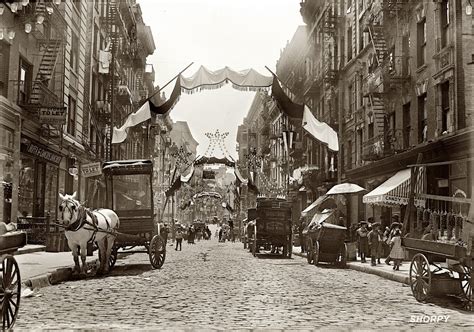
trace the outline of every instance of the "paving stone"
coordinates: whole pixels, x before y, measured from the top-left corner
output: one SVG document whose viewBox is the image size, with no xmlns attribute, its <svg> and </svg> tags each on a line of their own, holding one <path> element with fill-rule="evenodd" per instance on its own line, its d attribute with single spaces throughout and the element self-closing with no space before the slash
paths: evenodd
<svg viewBox="0 0 474 332">
<path fill-rule="evenodd" d="M 409 288 L 399 283 L 356 271 L 309 265 L 304 258 L 283 259 L 255 258 L 238 243 L 218 243 L 212 240 L 199 242 L 190 246 L 183 244 L 183 251 L 168 250 L 165 264 L 161 270 L 151 269 L 147 255 L 139 253 L 119 258 L 117 270 L 107 277 L 74 281 L 41 289 L 41 296 L 22 299 L 16 329 L 79 329 L 162 330 L 201 331 L 237 329 L 245 331 L 262 330 L 307 330 L 335 328 L 349 331 L 375 329 L 391 330 L 410 329 L 474 329 L 473 315 L 459 310 L 458 302 L 443 302 L 439 304 L 421 304 L 414 299 Z M 416 324 L 410 321 L 413 316 L 434 316 L 439 315 L 449 316 L 448 322 Z"/>
</svg>

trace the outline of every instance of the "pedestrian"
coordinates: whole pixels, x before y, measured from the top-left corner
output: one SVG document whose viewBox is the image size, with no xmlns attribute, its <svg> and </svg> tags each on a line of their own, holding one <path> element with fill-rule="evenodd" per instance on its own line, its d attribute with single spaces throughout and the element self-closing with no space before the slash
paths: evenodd
<svg viewBox="0 0 474 332">
<path fill-rule="evenodd" d="M 392 248 L 390 253 L 390 257 L 394 262 L 393 270 L 399 270 L 399 267 L 404 257 L 404 253 L 403 249 L 401 245 L 401 232 L 397 229 L 391 240 L 391 242 Z"/>
<path fill-rule="evenodd" d="M 183 250 L 182 249 L 183 232 L 181 228 L 178 228 L 176 232 L 175 239 L 176 237 L 176 245 L 175 250 L 177 251 L 179 245 L 179 251 Z"/>
<path fill-rule="evenodd" d="M 230 236 L 229 240 L 232 240 L 232 242 L 235 242 L 234 231 L 234 224 L 232 219 L 229 219 L 228 223 L 229 223 L 230 232 Z"/>
<path fill-rule="evenodd" d="M 222 242 L 223 230 L 222 226 L 221 228 L 220 226 L 218 235 L 219 241 L 220 242 Z"/>
<path fill-rule="evenodd" d="M 387 245 L 390 247 L 391 247 L 391 240 L 396 232 L 399 231 L 401 235 L 400 225 L 401 226 L 399 222 L 397 221 L 398 219 L 398 215 L 394 215 L 392 218 L 392 223 L 390 227 L 389 234 L 386 240 Z M 392 260 L 389 254 L 385 261 L 386 265 L 390 265 L 390 261 Z"/>
<path fill-rule="evenodd" d="M 380 258 L 382 247 L 382 238 L 379 229 L 380 224 L 378 223 L 373 223 L 372 225 L 372 229 L 368 234 L 368 242 L 370 249 L 371 260 L 371 264 L 372 266 L 376 266 L 378 260 L 379 265 L 380 263 Z"/>
<path fill-rule="evenodd" d="M 365 221 L 361 221 L 360 224 L 361 225 L 357 231 L 357 232 L 359 239 L 359 253 L 361 258 L 361 262 L 364 263 L 366 262 L 366 256 L 368 253 L 368 237 L 367 222 Z"/>
<path fill-rule="evenodd" d="M 300 221 L 298 229 L 299 240 L 300 240 L 301 253 L 305 253 L 305 244 L 303 238 L 303 232 L 305 225 L 305 217 L 301 216 L 299 221 Z"/>
</svg>

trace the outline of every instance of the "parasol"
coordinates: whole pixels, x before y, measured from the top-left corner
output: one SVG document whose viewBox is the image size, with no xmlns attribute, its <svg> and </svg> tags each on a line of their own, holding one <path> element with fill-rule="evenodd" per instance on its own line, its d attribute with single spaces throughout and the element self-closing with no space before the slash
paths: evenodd
<svg viewBox="0 0 474 332">
<path fill-rule="evenodd" d="M 366 190 L 366 189 L 356 184 L 350 183 L 344 183 L 333 186 L 326 194 L 327 195 L 331 195 L 344 194 L 355 193 Z"/>
</svg>

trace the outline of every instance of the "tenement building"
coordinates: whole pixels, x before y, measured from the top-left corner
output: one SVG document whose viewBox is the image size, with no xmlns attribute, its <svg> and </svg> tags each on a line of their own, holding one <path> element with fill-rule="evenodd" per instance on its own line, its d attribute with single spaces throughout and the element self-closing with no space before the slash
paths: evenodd
<svg viewBox="0 0 474 332">
<path fill-rule="evenodd" d="M 410 166 L 417 163 L 429 166 L 421 168 L 416 179 L 416 187 L 432 197 L 418 201 L 416 205 L 440 210 L 453 208 L 449 204 L 438 200 L 438 196 L 472 197 L 473 112 L 474 106 L 473 18 L 464 1 L 447 0 L 433 1 L 372 0 L 346 1 L 305 1 L 301 2 L 301 12 L 307 25 L 308 43 L 315 44 L 311 65 L 313 74 L 305 101 L 312 104 L 319 118 L 338 125 L 339 138 L 338 169 L 339 181 L 357 183 L 368 190 L 367 195 L 350 195 L 347 207 L 349 221 L 353 223 L 372 217 L 377 221 L 388 222 L 393 215 L 404 216 L 410 185 Z"/>
</svg>

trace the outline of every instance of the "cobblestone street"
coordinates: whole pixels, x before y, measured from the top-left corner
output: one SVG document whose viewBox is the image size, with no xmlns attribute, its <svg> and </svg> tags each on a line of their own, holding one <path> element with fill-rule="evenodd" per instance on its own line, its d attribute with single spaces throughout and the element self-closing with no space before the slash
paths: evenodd
<svg viewBox="0 0 474 332">
<path fill-rule="evenodd" d="M 241 243 L 219 243 L 215 240 L 198 242 L 194 245 L 184 244 L 182 253 L 168 245 L 167 259 L 162 270 L 150 270 L 147 254 L 135 254 L 119 259 L 117 269 L 110 277 L 76 281 L 40 289 L 39 296 L 22 299 L 16 329 L 53 328 L 119 328 L 123 329 L 190 328 L 212 328 L 217 329 L 240 328 L 310 328 L 335 327 L 351 329 L 362 328 L 381 328 L 424 327 L 444 329 L 449 327 L 466 328 L 474 326 L 473 316 L 467 313 L 431 304 L 419 304 L 413 297 L 409 287 L 371 275 L 355 271 L 311 266 L 301 256 L 288 260 L 265 257 L 254 258 L 244 249 Z M 410 322 L 413 316 L 439 316 L 449 316 L 448 322 L 422 324 Z"/>
</svg>

